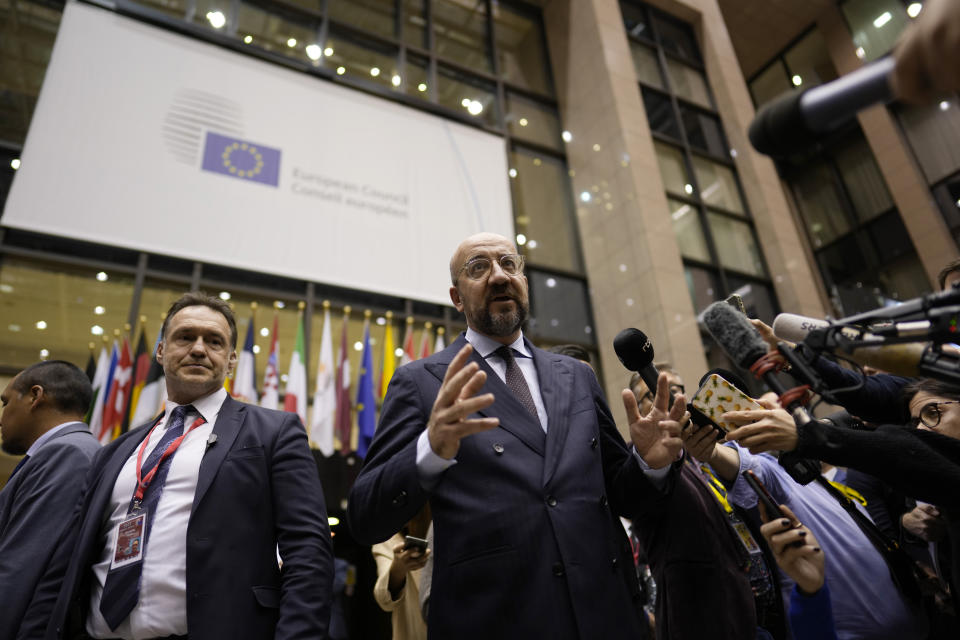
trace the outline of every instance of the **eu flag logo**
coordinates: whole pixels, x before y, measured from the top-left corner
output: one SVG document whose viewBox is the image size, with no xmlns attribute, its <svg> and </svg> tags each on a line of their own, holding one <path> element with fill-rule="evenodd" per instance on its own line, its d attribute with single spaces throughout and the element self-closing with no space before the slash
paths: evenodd
<svg viewBox="0 0 960 640">
<path fill-rule="evenodd" d="M 207 132 L 202 166 L 204 170 L 273 186 L 278 186 L 281 150 L 225 136 L 212 132 Z"/>
</svg>

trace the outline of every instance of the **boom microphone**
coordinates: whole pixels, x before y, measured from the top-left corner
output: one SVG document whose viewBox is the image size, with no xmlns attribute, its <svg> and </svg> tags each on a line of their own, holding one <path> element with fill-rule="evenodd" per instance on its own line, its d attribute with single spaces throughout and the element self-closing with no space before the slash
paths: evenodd
<svg viewBox="0 0 960 640">
<path fill-rule="evenodd" d="M 863 109 L 878 103 L 887 103 L 894 99 L 889 80 L 895 65 L 894 58 L 888 57 L 866 65 L 833 81 L 796 93 L 789 93 L 764 106 L 750 125 L 748 133 L 751 143 L 757 151 L 772 156 L 785 156 L 804 150 L 823 134 L 828 133 Z"/>
<path fill-rule="evenodd" d="M 652 394 L 656 394 L 659 373 L 653 364 L 654 356 L 654 350 L 652 344 L 647 336 L 639 330 L 634 328 L 628 328 L 621 331 L 615 338 L 613 343 L 616 354 L 624 367 L 639 374 Z M 674 394 L 671 390 L 668 408 L 673 405 Z"/>
<path fill-rule="evenodd" d="M 769 352 L 768 345 L 752 325 L 747 317 L 724 302 L 714 302 L 703 313 L 703 320 L 709 332 L 729 357 L 742 368 L 749 369 Z M 819 463 L 805 459 L 792 452 L 784 452 L 779 459 L 780 463 L 798 483 L 805 484 L 813 481 L 820 473 Z M 814 420 L 797 396 L 785 406 L 799 426 Z M 779 396 L 783 396 L 788 390 L 772 371 L 766 371 L 761 376 L 769 388 Z"/>
</svg>

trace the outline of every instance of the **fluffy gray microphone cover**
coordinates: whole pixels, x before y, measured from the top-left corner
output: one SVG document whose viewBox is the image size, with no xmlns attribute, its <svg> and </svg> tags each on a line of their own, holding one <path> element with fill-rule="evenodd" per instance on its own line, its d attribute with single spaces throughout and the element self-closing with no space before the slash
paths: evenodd
<svg viewBox="0 0 960 640">
<path fill-rule="evenodd" d="M 750 368 L 757 360 L 768 352 L 768 345 L 744 315 L 725 302 L 720 301 L 710 305 L 703 313 L 703 319 L 708 331 L 729 357 L 742 368 Z"/>
</svg>

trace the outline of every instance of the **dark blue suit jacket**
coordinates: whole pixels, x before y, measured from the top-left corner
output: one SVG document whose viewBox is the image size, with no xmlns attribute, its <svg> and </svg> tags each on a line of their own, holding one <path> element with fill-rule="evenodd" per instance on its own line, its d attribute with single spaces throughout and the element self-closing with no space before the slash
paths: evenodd
<svg viewBox="0 0 960 640">
<path fill-rule="evenodd" d="M 325 638 L 329 621 L 333 575 L 332 545 L 317 467 L 309 449 L 306 433 L 297 416 L 245 404 L 227 397 L 211 432 L 217 435 L 216 444 L 208 448 L 202 460 L 187 532 L 187 615 L 189 634 L 193 640 L 232 638 Z M 40 637 L 48 619 L 47 639 L 69 637 L 83 628 L 90 603 L 91 568 L 102 552 L 101 527 L 120 468 L 148 433 L 149 424 L 127 433 L 108 445 L 96 457 L 88 475 L 84 498 L 56 561 L 43 580 L 25 621 L 30 627 L 29 637 Z M 284 564 L 281 572 L 276 561 L 277 545 Z"/>
<path fill-rule="evenodd" d="M 0 492 L 0 610 L 0 640 L 9 640 L 17 636 L 21 620 L 30 603 L 35 588 L 43 575 L 56 548 L 57 541 L 68 524 L 75 505 L 79 499 L 84 477 L 100 445 L 85 424 L 77 422 L 64 427 L 43 444 L 23 465 Z"/>
<path fill-rule="evenodd" d="M 531 348 L 549 421 L 547 435 L 476 351 L 470 356 L 488 375 L 483 393 L 493 392 L 496 402 L 480 414 L 501 418 L 499 427 L 462 439 L 454 464 L 429 492 L 420 486 L 416 466 L 416 442 L 424 428 L 449 363 L 466 341 L 462 334 L 448 349 L 398 369 L 389 386 L 378 429 L 361 472 L 349 497 L 349 523 L 356 537 L 367 545 L 384 540 L 402 528 L 429 498 L 434 520 L 434 568 L 428 631 L 434 638 L 640 638 L 639 622 L 622 572 L 634 570 L 619 559 L 614 528 L 620 526 L 610 512 L 636 518 L 664 498 L 647 480 L 614 423 L 592 369 L 571 358 Z"/>
</svg>

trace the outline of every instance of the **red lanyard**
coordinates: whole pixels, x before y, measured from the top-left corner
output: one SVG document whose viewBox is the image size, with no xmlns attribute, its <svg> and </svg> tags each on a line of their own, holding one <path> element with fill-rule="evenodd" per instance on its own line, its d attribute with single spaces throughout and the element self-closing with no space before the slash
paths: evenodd
<svg viewBox="0 0 960 640">
<path fill-rule="evenodd" d="M 134 496 L 134 508 L 138 509 L 143 499 L 145 492 L 163 461 L 174 454 L 186 436 L 193 430 L 207 422 L 201 415 L 181 436 L 170 442 L 154 467 L 148 472 L 146 476 L 142 476 L 142 465 L 143 455 L 156 424 L 151 429 L 144 441 L 138 452 L 135 471 L 136 473 L 137 487 Z"/>
</svg>

